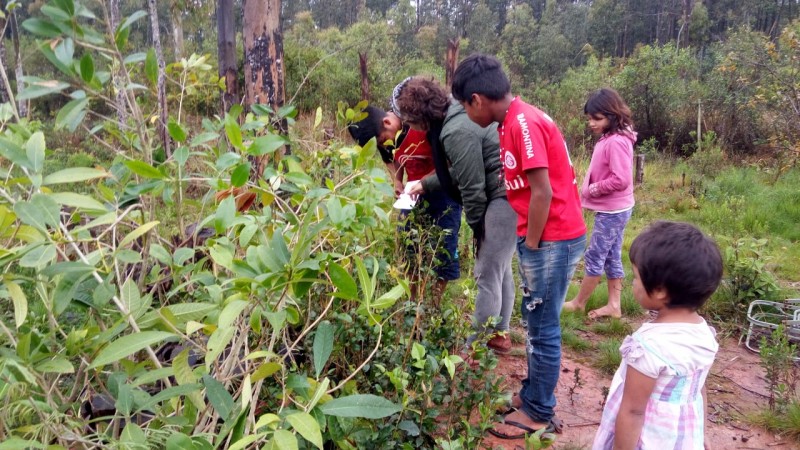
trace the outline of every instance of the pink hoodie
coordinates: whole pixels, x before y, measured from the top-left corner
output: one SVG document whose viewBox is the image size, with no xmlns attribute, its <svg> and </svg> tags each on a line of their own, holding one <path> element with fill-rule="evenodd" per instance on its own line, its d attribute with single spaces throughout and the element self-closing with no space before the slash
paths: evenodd
<svg viewBox="0 0 800 450">
<path fill-rule="evenodd" d="M 603 135 L 595 146 L 590 164 L 580 191 L 582 207 L 592 210 L 602 212 L 622 211 L 634 206 L 632 165 L 633 161 L 633 145 L 636 140 L 636 133 L 632 131 Z"/>
</svg>

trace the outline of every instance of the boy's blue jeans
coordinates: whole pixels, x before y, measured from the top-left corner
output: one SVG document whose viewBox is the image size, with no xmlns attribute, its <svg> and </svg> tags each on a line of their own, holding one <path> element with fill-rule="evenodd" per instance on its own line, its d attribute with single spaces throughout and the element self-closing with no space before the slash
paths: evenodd
<svg viewBox="0 0 800 450">
<path fill-rule="evenodd" d="M 520 264 L 520 272 L 526 293 L 523 297 L 521 308 L 523 321 L 527 329 L 527 341 L 526 345 L 528 370 L 527 378 L 523 379 L 520 394 L 522 402 L 522 410 L 534 421 L 546 423 L 553 419 L 556 400 L 554 393 L 560 372 L 561 346 L 560 314 L 567 292 L 568 287 L 578 262 L 585 251 L 586 237 L 584 235 L 574 239 L 563 241 L 541 241 L 539 249 L 529 249 L 525 244 L 525 237 L 518 238 L 517 248 Z"/>
</svg>

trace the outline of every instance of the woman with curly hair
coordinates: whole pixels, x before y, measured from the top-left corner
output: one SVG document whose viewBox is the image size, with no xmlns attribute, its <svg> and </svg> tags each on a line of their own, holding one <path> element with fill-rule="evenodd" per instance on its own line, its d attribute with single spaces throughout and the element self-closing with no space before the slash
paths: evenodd
<svg viewBox="0 0 800 450">
<path fill-rule="evenodd" d="M 511 340 L 507 332 L 514 303 L 515 291 L 511 263 L 516 241 L 515 232 L 516 214 L 508 203 L 501 173 L 499 141 L 495 127 L 482 128 L 471 121 L 460 104 L 452 100 L 441 86 L 431 78 L 411 76 L 395 87 L 390 104 L 395 114 L 413 129 L 425 131 L 432 148 L 435 173 L 424 178 L 411 193 L 415 194 L 443 190 L 462 204 L 468 224 L 474 232 L 477 252 L 474 270 L 478 288 L 475 304 L 474 325 L 476 333 L 468 339 L 470 346 L 482 332 L 492 336 L 486 345 L 497 353 L 506 354 L 511 350 Z"/>
</svg>

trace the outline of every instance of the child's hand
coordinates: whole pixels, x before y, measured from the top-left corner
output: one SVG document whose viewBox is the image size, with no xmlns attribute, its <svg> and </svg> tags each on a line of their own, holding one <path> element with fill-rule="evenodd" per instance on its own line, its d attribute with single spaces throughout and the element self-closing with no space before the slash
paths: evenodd
<svg viewBox="0 0 800 450">
<path fill-rule="evenodd" d="M 410 188 L 407 193 L 412 196 L 412 198 L 418 197 L 420 195 L 424 193 L 424 189 L 422 185 L 422 183 L 417 183 Z"/>
<path fill-rule="evenodd" d="M 394 183 L 394 193 L 396 198 L 400 196 L 400 194 L 402 194 L 404 190 L 404 188 L 403 184 L 399 180 L 395 180 Z"/>
</svg>

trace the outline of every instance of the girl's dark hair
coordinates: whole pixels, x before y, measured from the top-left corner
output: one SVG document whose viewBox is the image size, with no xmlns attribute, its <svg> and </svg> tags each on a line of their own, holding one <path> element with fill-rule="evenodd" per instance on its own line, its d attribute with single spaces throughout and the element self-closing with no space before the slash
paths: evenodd
<svg viewBox="0 0 800 450">
<path fill-rule="evenodd" d="M 603 131 L 610 134 L 622 132 L 633 128 L 630 109 L 620 95 L 614 90 L 610 88 L 602 88 L 590 95 L 584 107 L 584 114 L 591 115 L 601 114 L 610 120 L 609 128 Z"/>
<path fill-rule="evenodd" d="M 690 223 L 660 221 L 653 224 L 634 239 L 629 251 L 630 261 L 638 270 L 641 282 L 648 294 L 662 287 L 667 293 L 669 300 L 667 307 L 687 307 L 694 310 L 699 309 L 718 287 L 723 273 L 723 266 L 720 252 L 715 242 Z"/>
<path fill-rule="evenodd" d="M 429 128 L 432 123 L 444 121 L 450 103 L 447 92 L 433 78 L 419 77 L 413 77 L 404 84 L 396 99 L 397 112 L 404 122 L 415 124 L 419 124 Z"/>
</svg>

